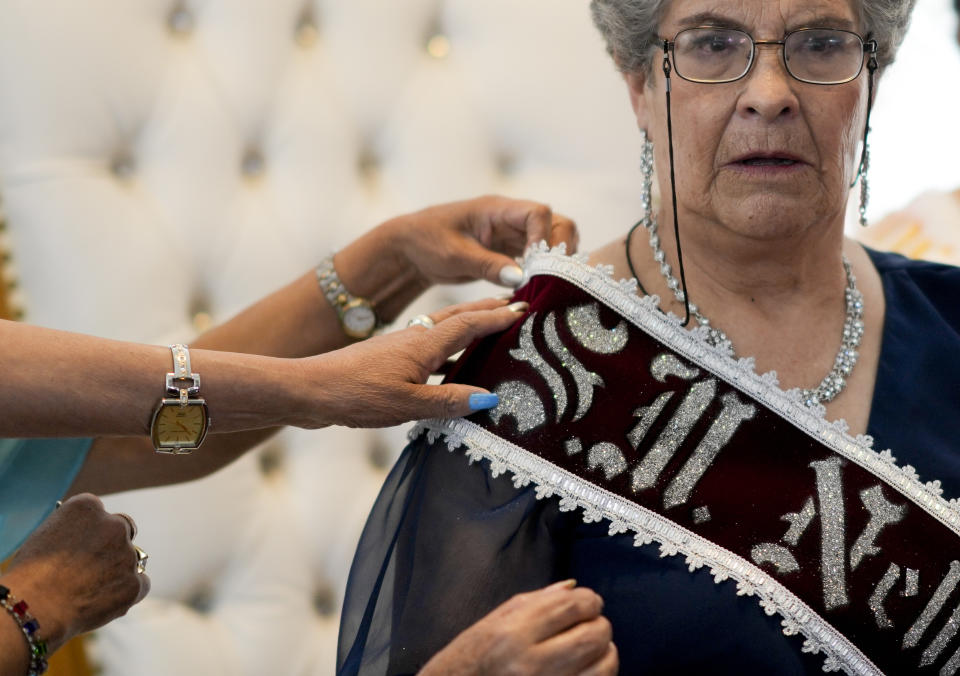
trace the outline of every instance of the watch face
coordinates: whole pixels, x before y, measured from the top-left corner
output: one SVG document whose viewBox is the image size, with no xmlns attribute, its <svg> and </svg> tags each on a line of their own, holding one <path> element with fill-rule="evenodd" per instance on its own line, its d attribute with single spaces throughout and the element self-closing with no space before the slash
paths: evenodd
<svg viewBox="0 0 960 676">
<path fill-rule="evenodd" d="M 346 332 L 353 337 L 362 338 L 368 337 L 373 331 L 376 326 L 377 319 L 373 309 L 366 305 L 356 305 L 345 310 L 343 317 L 343 322 Z"/>
<path fill-rule="evenodd" d="M 207 424 L 207 408 L 202 402 L 191 403 L 182 407 L 178 403 L 162 405 L 157 412 L 152 432 L 154 439 L 155 445 L 166 447 L 196 447 L 205 435 Z"/>
</svg>

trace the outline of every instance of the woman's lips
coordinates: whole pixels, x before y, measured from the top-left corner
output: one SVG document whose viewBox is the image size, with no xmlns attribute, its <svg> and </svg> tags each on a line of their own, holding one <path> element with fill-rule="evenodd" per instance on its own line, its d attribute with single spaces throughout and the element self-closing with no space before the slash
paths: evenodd
<svg viewBox="0 0 960 676">
<path fill-rule="evenodd" d="M 799 158 L 784 154 L 764 154 L 760 155 L 750 155 L 739 158 L 727 164 L 727 168 L 750 176 L 773 176 L 790 175 L 800 170 L 808 165 Z"/>
</svg>

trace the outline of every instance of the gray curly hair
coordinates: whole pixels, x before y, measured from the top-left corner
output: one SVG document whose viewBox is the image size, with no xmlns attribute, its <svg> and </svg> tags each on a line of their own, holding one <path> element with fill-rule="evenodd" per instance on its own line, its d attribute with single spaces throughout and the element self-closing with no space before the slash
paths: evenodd
<svg viewBox="0 0 960 676">
<path fill-rule="evenodd" d="M 659 23 L 671 0 L 591 0 L 591 10 L 594 22 L 604 37 L 608 50 L 621 71 L 649 73 L 652 52 L 660 48 L 658 29 Z M 867 35 L 878 41 L 878 60 L 881 70 L 892 63 L 908 27 L 912 10 L 916 0 L 860 0 L 862 18 L 866 27 Z"/>
</svg>

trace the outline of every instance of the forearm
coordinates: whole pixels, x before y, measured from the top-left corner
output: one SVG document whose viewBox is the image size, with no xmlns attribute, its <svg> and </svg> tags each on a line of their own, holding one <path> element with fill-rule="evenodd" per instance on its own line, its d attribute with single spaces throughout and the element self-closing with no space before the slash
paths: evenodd
<svg viewBox="0 0 960 676">
<path fill-rule="evenodd" d="M 27 645 L 22 632 L 12 617 L 4 610 L 0 608 L 0 676 L 23 676 L 27 671 L 29 663 L 29 655 L 27 649 Z M 0 577 L 0 585 L 4 578 Z"/>
<path fill-rule="evenodd" d="M 266 440 L 276 432 L 277 428 L 226 434 L 212 434 L 207 437 L 202 447 L 191 454 L 174 456 L 156 453 L 148 439 L 141 437 L 98 438 L 91 447 L 85 462 L 66 495 L 70 496 L 87 492 L 101 495 L 191 481 L 209 475 L 236 460 L 252 447 Z"/>
<path fill-rule="evenodd" d="M 163 375 L 173 369 L 169 348 L 128 343 L 0 321 L 0 371 L 3 375 L 3 386 L 0 390 L 0 437 L 147 435 L 153 411 L 163 393 Z M 210 414 L 218 433 L 285 425 L 298 404 L 301 373 L 297 361 L 196 349 L 191 351 L 193 370 L 201 375 L 202 394 L 208 401 Z"/>
<path fill-rule="evenodd" d="M 225 323 L 207 332 L 192 342 L 191 347 L 283 357 L 302 357 L 327 352 L 344 346 L 350 342 L 344 333 L 336 312 L 320 290 L 314 270 L 310 270 L 290 284 L 256 303 Z M 395 219 L 363 235 L 338 253 L 335 258 L 336 269 L 345 286 L 353 295 L 370 300 L 382 321 L 391 322 L 419 295 L 429 286 L 418 274 L 403 252 L 403 222 Z"/>
</svg>

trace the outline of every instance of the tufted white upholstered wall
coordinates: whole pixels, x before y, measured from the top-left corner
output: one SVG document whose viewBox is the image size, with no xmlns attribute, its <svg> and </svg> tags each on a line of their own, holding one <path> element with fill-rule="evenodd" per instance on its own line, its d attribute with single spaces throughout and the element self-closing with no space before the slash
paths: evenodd
<svg viewBox="0 0 960 676">
<path fill-rule="evenodd" d="M 0 5 L 0 182 L 28 322 L 155 344 L 190 339 L 198 312 L 220 320 L 316 263 L 322 255 L 390 215 L 439 201 L 495 192 L 544 200 L 579 220 L 587 247 L 621 233 L 638 212 L 634 185 L 639 149 L 627 99 L 591 25 L 584 0 L 186 0 L 4 0 Z M 98 633 L 92 648 L 106 675 L 324 674 L 333 672 L 337 616 L 352 552 L 368 508 L 399 445 L 397 434 L 332 429 L 317 433 L 290 431 L 213 477 L 181 487 L 115 496 L 107 507 L 135 514 L 141 527 L 138 541 L 151 555 L 152 595 L 126 617 Z"/>
</svg>

